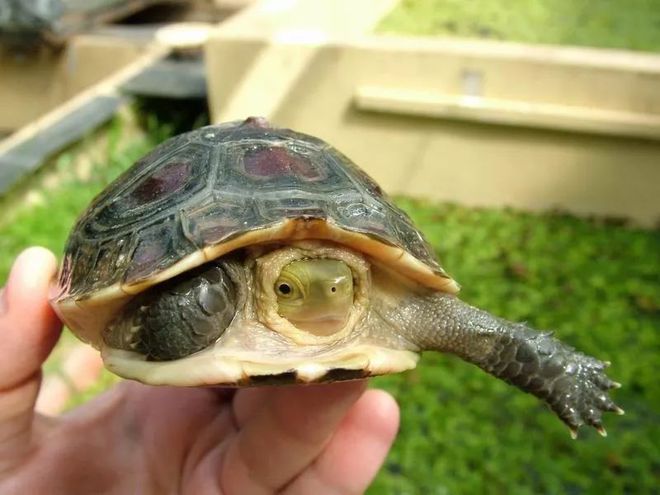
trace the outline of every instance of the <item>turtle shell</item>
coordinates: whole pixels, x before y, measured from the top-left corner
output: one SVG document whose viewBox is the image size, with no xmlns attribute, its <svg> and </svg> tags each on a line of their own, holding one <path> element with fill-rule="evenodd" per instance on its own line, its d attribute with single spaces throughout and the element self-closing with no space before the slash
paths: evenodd
<svg viewBox="0 0 660 495">
<path fill-rule="evenodd" d="M 119 300 L 233 250 L 257 243 L 301 239 L 325 239 L 349 246 L 394 266 L 400 272 L 429 287 L 455 293 L 458 286 L 440 267 L 429 245 L 404 212 L 395 206 L 372 179 L 345 156 L 324 141 L 292 130 L 272 127 L 262 118 L 250 118 L 244 121 L 204 127 L 167 140 L 139 161 L 104 190 L 85 211 L 70 234 L 54 299 L 55 307 L 66 322 L 73 313 L 67 306 L 91 304 L 101 306 L 114 299 Z"/>
</svg>

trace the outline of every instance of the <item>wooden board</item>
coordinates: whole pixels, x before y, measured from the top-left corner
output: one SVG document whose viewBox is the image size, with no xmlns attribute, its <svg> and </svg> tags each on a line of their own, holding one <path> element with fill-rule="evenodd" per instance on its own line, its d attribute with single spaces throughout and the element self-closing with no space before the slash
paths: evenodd
<svg viewBox="0 0 660 495">
<path fill-rule="evenodd" d="M 170 52 L 169 48 L 154 44 L 142 56 L 125 68 L 95 85 L 49 113 L 0 142 L 0 194 L 6 191 L 24 175 L 34 170 L 50 155 L 83 136 L 92 129 L 111 117 L 119 108 L 124 97 L 120 93 L 121 86 L 149 68 L 163 60 Z"/>
</svg>

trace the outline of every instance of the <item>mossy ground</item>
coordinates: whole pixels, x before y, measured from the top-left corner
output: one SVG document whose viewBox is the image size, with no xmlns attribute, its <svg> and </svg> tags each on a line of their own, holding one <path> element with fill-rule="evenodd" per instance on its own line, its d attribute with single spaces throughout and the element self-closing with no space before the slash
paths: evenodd
<svg viewBox="0 0 660 495">
<path fill-rule="evenodd" d="M 540 403 L 451 356 L 425 355 L 418 369 L 401 375 L 377 378 L 372 383 L 393 392 L 402 408 L 401 431 L 385 466 L 369 494 L 453 494 L 498 493 L 517 494 L 588 493 L 629 494 L 656 493 L 660 482 L 660 391 L 658 369 L 660 322 L 660 233 L 557 214 L 534 215 L 516 211 L 476 209 L 399 198 L 398 202 L 427 235 L 447 270 L 464 286 L 462 297 L 469 302 L 512 320 L 524 320 L 538 328 L 553 329 L 561 339 L 602 359 L 611 360 L 610 376 L 625 386 L 613 394 L 627 415 L 606 417 L 609 437 L 601 438 L 592 431 L 584 431 L 578 441 L 571 440 L 567 429 Z M 8 214 L 0 219 L 0 284 L 4 283 L 12 259 L 26 246 L 39 243 L 61 254 L 69 228 L 92 197 L 131 163 L 176 129 L 155 124 L 158 119 L 150 119 L 149 132 L 123 140 L 120 119 L 99 132 L 109 135 L 107 159 L 95 164 L 83 178 L 76 170 L 76 147 L 53 162 L 59 180 L 45 192 L 38 174 L 0 202 L 0 208 Z M 73 399 L 76 405 L 117 380 L 106 373 L 95 388 Z M 18 201 L 28 189 L 42 198 L 30 204 Z M 48 362 L 47 371 L 57 372 L 57 355 Z"/>
<path fill-rule="evenodd" d="M 390 14 L 386 16 L 378 27 L 378 32 L 436 36 L 440 35 L 549 44 L 573 45 L 653 51 L 660 51 L 660 2 L 656 0 L 451 0 L 402 0 Z"/>
<path fill-rule="evenodd" d="M 525 321 L 537 328 L 555 330 L 558 337 L 583 351 L 613 362 L 608 374 L 625 385 L 613 394 L 627 415 L 605 417 L 610 436 L 601 439 L 594 431 L 581 431 L 580 440 L 572 441 L 567 430 L 542 404 L 449 355 L 425 355 L 416 371 L 374 380 L 374 384 L 392 391 L 402 407 L 402 431 L 383 471 L 370 493 L 432 494 L 511 493 L 519 494 L 586 493 L 632 494 L 653 493 L 660 484 L 660 390 L 657 373 L 660 337 L 660 234 L 557 214 L 536 215 L 506 210 L 477 210 L 448 205 L 435 205 L 407 199 L 398 201 L 430 239 L 445 267 L 463 284 L 462 297 L 470 303 L 512 320 Z"/>
</svg>

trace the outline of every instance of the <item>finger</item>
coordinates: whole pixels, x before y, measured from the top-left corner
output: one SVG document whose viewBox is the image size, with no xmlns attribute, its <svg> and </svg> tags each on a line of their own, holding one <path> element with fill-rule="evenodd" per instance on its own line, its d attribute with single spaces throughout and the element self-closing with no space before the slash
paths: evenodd
<svg viewBox="0 0 660 495">
<path fill-rule="evenodd" d="M 56 270 L 56 259 L 47 249 L 34 247 L 26 250 L 18 256 L 12 268 L 3 296 L 5 303 L 4 313 L 0 317 L 0 336 L 2 343 L 0 350 L 0 390 L 9 389 L 23 382 L 39 371 L 42 364 L 52 349 L 57 340 L 61 326 L 48 301 L 48 285 Z"/>
<path fill-rule="evenodd" d="M 3 311 L 0 315 L 0 338 L 2 342 L 0 349 L 0 473 L 17 464 L 30 449 L 31 429 L 34 405 L 39 388 L 41 365 L 52 349 L 59 335 L 60 323 L 50 308 L 47 298 L 49 282 L 56 269 L 56 260 L 50 252 L 42 248 L 30 248 L 22 253 L 16 260 L 10 274 L 8 283 L 3 293 Z"/>
<path fill-rule="evenodd" d="M 297 386 L 280 388 L 267 403 L 243 428 L 227 447 L 220 462 L 219 480 L 223 493 L 263 494 L 275 492 L 290 482 L 319 455 L 348 411 L 363 393 L 366 386 L 365 381 L 316 386 Z"/>
<path fill-rule="evenodd" d="M 103 368 L 103 363 L 98 351 L 91 346 L 81 343 L 75 343 L 64 358 L 61 371 L 67 381 L 75 392 L 82 392 L 88 389 L 95 384 Z"/>
<path fill-rule="evenodd" d="M 241 428 L 253 418 L 281 389 L 278 387 L 257 387 L 238 390 L 234 398 L 233 404 L 233 413 L 237 427 Z"/>
<path fill-rule="evenodd" d="M 312 465 L 307 469 L 284 490 L 284 495 L 323 494 L 362 494 L 368 487 L 384 461 L 397 432 L 399 423 L 399 409 L 394 399 L 386 392 L 378 390 L 369 390 L 358 401 L 349 412 L 328 445 Z"/>
<path fill-rule="evenodd" d="M 47 415 L 56 415 L 62 412 L 66 407 L 73 394 L 86 391 L 95 383 L 101 373 L 102 361 L 98 352 L 90 346 L 77 342 L 63 357 L 63 363 L 59 374 L 52 374 L 45 377 L 42 383 L 36 403 L 35 408 L 37 412 Z"/>
</svg>

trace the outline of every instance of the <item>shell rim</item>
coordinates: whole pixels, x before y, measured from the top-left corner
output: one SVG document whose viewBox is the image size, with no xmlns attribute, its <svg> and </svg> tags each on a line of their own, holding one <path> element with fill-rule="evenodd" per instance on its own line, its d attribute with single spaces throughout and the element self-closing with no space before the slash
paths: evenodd
<svg viewBox="0 0 660 495">
<path fill-rule="evenodd" d="M 259 378 L 271 378 L 278 384 L 293 383 L 304 384 L 321 383 L 335 380 L 326 378 L 335 371 L 347 371 L 360 372 L 356 379 L 401 372 L 415 368 L 420 357 L 419 353 L 411 350 L 389 349 L 368 344 L 361 344 L 329 355 L 310 358 L 285 359 L 279 362 L 263 360 L 238 359 L 217 353 L 215 348 L 211 347 L 182 360 L 163 362 L 150 362 L 129 351 L 124 351 L 102 346 L 101 353 L 105 366 L 117 375 L 151 385 L 200 386 L 230 386 L 260 385 Z M 293 375 L 287 379 L 284 375 Z"/>
<path fill-rule="evenodd" d="M 164 269 L 130 283 L 119 282 L 95 291 L 75 296 L 66 288 L 58 287 L 60 293 L 50 298 L 53 304 L 60 306 L 70 301 L 81 302 L 94 302 L 118 296 L 134 296 L 150 288 L 196 267 L 237 250 L 253 245 L 298 240 L 313 240 L 330 241 L 354 249 L 389 265 L 394 264 L 403 270 L 403 275 L 429 288 L 453 294 L 460 292 L 460 285 L 441 268 L 435 269 L 413 255 L 404 248 L 388 243 L 381 239 L 359 232 L 347 230 L 338 225 L 330 219 L 306 218 L 290 218 L 271 226 L 244 233 L 230 239 L 201 248 Z"/>
</svg>

